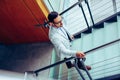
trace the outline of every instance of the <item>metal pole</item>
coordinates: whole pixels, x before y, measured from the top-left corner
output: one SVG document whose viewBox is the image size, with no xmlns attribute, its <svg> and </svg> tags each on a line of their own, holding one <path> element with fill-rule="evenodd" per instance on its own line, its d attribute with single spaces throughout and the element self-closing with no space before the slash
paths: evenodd
<svg viewBox="0 0 120 80">
<path fill-rule="evenodd" d="M 80 59 L 80 63 L 81 61 L 82 66 L 85 70 L 87 74 L 90 79 L 91 80 L 93 80 L 91 76 L 86 67 L 82 59 Z"/>
<path fill-rule="evenodd" d="M 64 15 L 63 14 L 71 9 L 77 5 L 81 3 L 80 2 L 76 2 L 76 3 L 72 5 L 72 6 L 60 13 L 60 15 Z"/>
<path fill-rule="evenodd" d="M 81 3 L 80 2 L 79 6 L 81 9 L 84 17 L 87 25 L 89 30 L 89 26 L 86 16 Z M 79 2 L 81 1 L 79 0 L 78 0 Z"/>
<path fill-rule="evenodd" d="M 24 75 L 24 80 L 27 80 L 27 72 L 25 72 Z"/>
<path fill-rule="evenodd" d="M 89 12 L 93 25 L 94 26 L 95 25 L 94 22 L 93 17 L 91 12 L 90 7 L 87 0 L 85 0 L 85 2 L 87 5 Z"/>
<path fill-rule="evenodd" d="M 79 74 L 83 80 L 85 80 L 84 76 L 83 75 L 78 67 L 77 62 L 78 64 L 77 57 L 75 62 L 74 60 L 74 66 Z"/>
<path fill-rule="evenodd" d="M 65 60 L 60 61 L 50 65 L 43 68 L 39 69 L 35 71 L 33 72 L 37 74 L 38 74 L 38 72 L 48 69 L 55 66 L 66 62 L 71 60 L 75 58 L 76 57 L 72 57 L 68 58 Z"/>
</svg>

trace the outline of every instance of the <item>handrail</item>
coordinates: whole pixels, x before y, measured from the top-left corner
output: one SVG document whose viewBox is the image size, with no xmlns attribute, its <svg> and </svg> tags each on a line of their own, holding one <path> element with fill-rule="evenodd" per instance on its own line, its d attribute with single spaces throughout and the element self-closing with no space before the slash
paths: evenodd
<svg viewBox="0 0 120 80">
<path fill-rule="evenodd" d="M 69 58 L 68 58 L 65 60 L 60 61 L 45 67 L 37 70 L 32 72 L 35 73 L 37 76 L 38 72 L 48 69 L 52 67 L 66 62 L 70 60 L 75 59 L 75 57 L 71 57 Z M 83 53 L 87 54 L 88 53 L 96 50 L 109 45 L 120 41 L 120 39 L 116 39 L 116 40 L 110 42 L 97 47 L 92 49 L 85 52 Z"/>
<path fill-rule="evenodd" d="M 68 58 L 64 60 L 60 61 L 50 65 L 43 68 L 39 69 L 35 71 L 32 71 L 37 74 L 39 72 L 47 69 L 52 67 L 66 62 L 70 60 L 75 59 L 75 57 L 72 57 Z"/>
<path fill-rule="evenodd" d="M 77 2 L 71 6 L 59 14 L 62 15 L 63 15 L 63 14 L 71 9 L 76 6 L 80 4 L 82 2 Z"/>
</svg>

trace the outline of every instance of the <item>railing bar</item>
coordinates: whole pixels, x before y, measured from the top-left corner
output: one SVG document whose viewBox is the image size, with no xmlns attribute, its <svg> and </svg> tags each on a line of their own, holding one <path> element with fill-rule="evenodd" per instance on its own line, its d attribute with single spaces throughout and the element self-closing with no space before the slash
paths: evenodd
<svg viewBox="0 0 120 80">
<path fill-rule="evenodd" d="M 85 1 L 87 5 L 90 16 L 94 27 L 95 24 L 94 23 L 93 16 L 91 12 L 91 10 L 89 4 L 87 0 L 85 0 Z"/>
<path fill-rule="evenodd" d="M 39 69 L 35 71 L 34 72 L 34 73 L 38 73 L 39 72 L 47 69 L 57 65 L 60 64 L 61 64 L 70 60 L 75 58 L 76 57 L 71 57 L 69 58 L 68 58 L 65 60 L 60 61 L 50 65 L 43 68 Z"/>
<path fill-rule="evenodd" d="M 59 14 L 61 15 L 68 11 L 77 5 L 81 3 L 82 2 L 77 2 L 74 4 L 73 5 L 62 12 Z"/>
<path fill-rule="evenodd" d="M 39 72 L 47 69 L 57 65 L 61 64 L 70 60 L 74 59 L 76 57 L 72 57 L 68 58 L 65 60 L 60 61 L 50 65 L 43 68 L 39 69 L 33 72 L 37 74 Z M 113 41 L 112 41 L 108 43 L 95 48 L 87 51 L 83 53 L 85 53 L 86 54 L 90 52 L 94 51 L 98 49 L 106 46 L 116 42 L 120 41 L 120 39 L 118 39 Z"/>
<path fill-rule="evenodd" d="M 74 57 L 71 57 L 65 60 L 60 61 L 56 63 L 45 67 L 35 71 L 33 72 L 37 73 L 41 71 L 49 68 L 54 66 L 68 61 L 72 59 L 74 59 Z M 118 40 L 115 40 L 106 44 L 100 46 L 90 50 L 89 50 L 84 53 L 88 53 L 98 49 L 102 47 L 104 47 L 113 43 L 120 41 L 120 39 L 116 39 Z"/>
<path fill-rule="evenodd" d="M 77 5 L 81 8 L 85 21 L 88 29 L 90 28 L 86 17 L 82 4 Z M 80 0 L 77 1 L 80 2 Z"/>
</svg>

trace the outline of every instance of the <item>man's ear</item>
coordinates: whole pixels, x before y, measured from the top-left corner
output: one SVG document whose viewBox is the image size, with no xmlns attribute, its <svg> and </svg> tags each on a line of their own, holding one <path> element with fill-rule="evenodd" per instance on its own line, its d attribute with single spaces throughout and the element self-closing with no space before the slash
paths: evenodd
<svg viewBox="0 0 120 80">
<path fill-rule="evenodd" d="M 53 23 L 51 22 L 49 22 L 49 26 L 53 26 Z"/>
</svg>

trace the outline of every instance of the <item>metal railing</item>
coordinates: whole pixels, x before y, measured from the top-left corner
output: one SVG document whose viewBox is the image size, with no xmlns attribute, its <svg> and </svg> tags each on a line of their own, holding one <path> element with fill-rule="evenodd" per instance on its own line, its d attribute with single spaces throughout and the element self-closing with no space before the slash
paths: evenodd
<svg viewBox="0 0 120 80">
<path fill-rule="evenodd" d="M 36 75 L 37 77 L 38 75 L 38 73 L 45 70 L 53 67 L 64 63 L 73 59 L 77 59 L 75 57 L 72 57 L 68 58 L 65 60 L 60 61 L 55 63 L 42 68 L 34 71 L 27 71 L 26 70 L 25 75 L 28 73 L 32 73 Z M 105 47 L 109 46 L 120 41 L 120 39 L 116 39 L 118 40 L 115 40 L 105 44 L 92 49 L 85 52 L 83 53 L 87 54 L 102 48 Z M 78 71 L 78 72 L 81 77 L 81 72 L 80 74 L 79 69 Z M 88 74 L 87 72 L 88 76 L 90 76 L 89 73 Z M 90 79 L 91 80 L 92 80 L 91 76 Z M 85 80 L 84 77 L 83 80 Z M 77 69 L 79 68 L 75 68 Z M 83 76 L 82 75 L 82 77 L 83 77 Z"/>
<path fill-rule="evenodd" d="M 102 23 L 117 15 L 120 13 L 119 11 L 115 11 L 117 12 L 113 14 L 107 17 L 106 17 L 103 19 L 95 23 L 94 19 L 94 15 L 96 14 L 92 14 L 91 9 L 90 10 L 91 6 L 89 6 L 89 4 L 87 0 L 85 0 L 85 2 L 87 6 L 89 13 L 92 23 L 92 25 L 89 25 L 88 23 L 88 19 L 87 21 L 86 15 L 84 11 L 83 7 L 80 0 L 77 1 L 79 2 L 77 2 L 71 6 L 67 9 L 65 10 L 61 13 L 59 14 L 62 15 L 76 6 L 79 6 L 81 8 L 83 15 L 85 19 L 86 25 L 87 25 L 89 30 L 90 27 L 93 27 L 100 24 L 101 23 Z M 50 68 L 64 63 L 73 59 L 75 59 L 75 57 L 71 57 L 65 60 L 60 61 L 45 67 L 34 71 L 29 71 L 36 74 L 37 76 L 38 74 L 38 73 L 45 70 Z M 85 52 L 84 51 L 85 54 L 98 50 L 96 49 L 100 49 L 107 46 L 120 41 L 120 39 L 116 39 L 118 40 L 115 40 L 111 42 L 105 44 L 92 49 Z M 84 80 L 84 78 L 82 79 Z M 109 7 L 108 8 L 109 10 Z"/>
<path fill-rule="evenodd" d="M 32 71 L 37 74 L 39 72 L 50 68 L 57 65 L 64 63 L 73 59 L 75 59 L 75 57 L 71 57 L 69 58 L 68 58 L 65 60 L 60 61 L 45 67 L 37 70 L 36 71 Z M 87 54 L 91 52 L 99 49 L 110 45 L 112 44 L 120 41 L 120 39 L 119 39 L 112 41 L 108 43 L 102 45 L 92 49 L 85 52 L 83 53 Z"/>
</svg>

